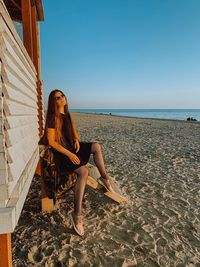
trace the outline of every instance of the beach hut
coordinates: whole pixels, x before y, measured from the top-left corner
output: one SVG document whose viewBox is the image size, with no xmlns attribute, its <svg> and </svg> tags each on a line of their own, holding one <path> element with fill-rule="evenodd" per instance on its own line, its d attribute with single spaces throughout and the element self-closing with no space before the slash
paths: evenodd
<svg viewBox="0 0 200 267">
<path fill-rule="evenodd" d="M 0 87 L 1 91 L 0 104 L 0 205 L 0 267 L 12 266 L 11 238 L 11 234 L 14 230 L 19 218 L 34 174 L 39 172 L 39 159 L 40 159 L 38 142 L 43 133 L 44 121 L 43 93 L 40 72 L 40 56 L 39 33 L 38 21 L 43 21 L 44 19 L 42 0 L 0 0 Z"/>
</svg>

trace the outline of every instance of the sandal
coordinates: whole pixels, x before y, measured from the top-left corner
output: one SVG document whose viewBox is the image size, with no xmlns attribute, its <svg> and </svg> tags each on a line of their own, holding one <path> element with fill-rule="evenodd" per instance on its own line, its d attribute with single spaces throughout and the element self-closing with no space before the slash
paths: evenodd
<svg viewBox="0 0 200 267">
<path fill-rule="evenodd" d="M 100 183 L 98 184 L 100 184 L 108 191 L 115 193 L 113 192 L 115 192 L 110 183 L 110 179 L 106 179 L 101 177 L 96 180 Z M 109 184 L 105 183 L 105 181 L 109 181 Z"/>
<path fill-rule="evenodd" d="M 84 229 L 82 225 L 82 220 L 83 216 L 82 215 L 75 215 L 74 212 L 72 210 L 69 214 L 70 219 L 73 226 L 76 232 L 77 233 L 81 236 L 85 235 L 84 234 Z M 76 218 L 78 219 L 75 220 L 75 216 L 76 216 Z M 77 224 L 76 222 L 77 220 Z"/>
</svg>

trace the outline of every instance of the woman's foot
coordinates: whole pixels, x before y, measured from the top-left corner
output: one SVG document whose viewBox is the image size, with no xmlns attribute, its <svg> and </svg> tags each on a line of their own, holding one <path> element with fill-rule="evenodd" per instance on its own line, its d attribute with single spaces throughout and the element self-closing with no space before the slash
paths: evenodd
<svg viewBox="0 0 200 267">
<path fill-rule="evenodd" d="M 83 216 L 81 215 L 77 215 L 73 212 L 70 212 L 70 215 L 69 213 L 71 221 L 76 232 L 81 236 L 85 235 L 84 234 L 83 221 Z"/>
<path fill-rule="evenodd" d="M 114 192 L 113 188 L 112 187 L 112 183 L 111 179 L 110 179 L 107 177 L 105 178 L 101 176 L 99 179 L 99 183 L 105 187 L 108 191 L 113 192 Z"/>
</svg>

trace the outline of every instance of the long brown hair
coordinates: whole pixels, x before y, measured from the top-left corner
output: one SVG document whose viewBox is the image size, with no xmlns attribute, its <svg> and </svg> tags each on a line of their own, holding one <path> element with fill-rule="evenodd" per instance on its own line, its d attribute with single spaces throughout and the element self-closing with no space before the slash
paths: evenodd
<svg viewBox="0 0 200 267">
<path fill-rule="evenodd" d="M 59 92 L 64 95 L 64 94 L 60 89 L 56 89 L 52 91 L 51 91 L 49 95 L 48 102 L 46 118 L 44 133 L 42 137 L 39 142 L 39 144 L 48 145 L 49 145 L 47 135 L 47 127 L 49 123 L 50 120 L 55 120 L 55 141 L 56 141 L 61 144 L 62 144 L 62 133 L 61 128 L 62 130 L 62 124 L 61 115 L 57 106 L 55 98 L 55 93 L 58 92 Z M 64 107 L 64 113 L 67 114 L 68 112 L 69 116 L 73 134 L 73 138 L 75 138 L 79 140 L 79 136 L 76 130 L 75 124 L 73 120 L 72 121 L 71 111 L 70 113 L 67 103 Z"/>
</svg>

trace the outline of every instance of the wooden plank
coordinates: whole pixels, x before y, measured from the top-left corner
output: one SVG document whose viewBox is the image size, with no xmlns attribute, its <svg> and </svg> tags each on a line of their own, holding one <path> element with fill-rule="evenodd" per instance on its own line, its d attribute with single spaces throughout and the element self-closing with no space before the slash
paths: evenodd
<svg viewBox="0 0 200 267">
<path fill-rule="evenodd" d="M 0 208 L 5 208 L 8 202 L 8 200 L 0 200 Z"/>
<path fill-rule="evenodd" d="M 108 191 L 104 193 L 104 194 L 118 203 L 127 203 L 127 200 L 124 196 L 116 194 L 117 193 L 110 192 Z"/>
<path fill-rule="evenodd" d="M 21 158 L 22 162 L 24 159 L 26 162 L 26 155 L 30 155 L 28 154 L 32 153 L 31 148 L 36 145 L 37 147 L 37 143 L 39 140 L 39 138 L 37 134 L 37 129 L 35 128 L 31 129 L 29 129 L 29 134 L 19 140 L 18 142 L 7 148 L 8 161 L 11 162 L 18 158 Z M 20 154 L 19 152 L 20 150 Z"/>
<path fill-rule="evenodd" d="M 7 165 L 5 161 L 5 169 L 0 169 L 0 186 L 4 184 L 7 184 L 8 182 L 8 174 Z"/>
<path fill-rule="evenodd" d="M 0 234 L 8 233 L 12 233 L 14 230 L 16 224 L 15 223 L 15 209 L 10 207 L 8 207 L 0 209 Z"/>
<path fill-rule="evenodd" d="M 29 151 L 29 155 L 26 154 L 26 159 L 25 159 L 22 161 L 21 157 L 17 158 L 16 159 L 13 163 L 8 164 L 8 177 L 9 181 L 17 180 L 18 178 L 21 174 L 25 165 L 26 165 L 28 161 L 31 157 L 31 151 L 35 151 L 34 150 L 37 145 L 37 138 L 36 141 L 31 143 L 30 149 Z"/>
<path fill-rule="evenodd" d="M 43 113 L 44 109 L 43 104 L 43 99 L 41 98 L 42 94 L 41 92 L 42 90 L 42 86 L 41 88 L 42 84 L 40 80 L 38 82 L 38 89 L 37 87 L 38 93 L 38 111 L 39 115 L 38 113 L 39 123 L 39 135 L 41 136 L 43 133 L 44 126 L 43 119 Z"/>
<path fill-rule="evenodd" d="M 113 179 L 115 178 L 109 177 L 111 181 L 112 187 L 115 192 L 112 192 L 108 191 L 104 188 L 105 193 L 104 194 L 115 201 L 119 203 L 123 203 L 127 202 L 127 200 L 125 196 L 123 196 L 123 194 L 120 188 L 120 186 L 118 182 Z"/>
<path fill-rule="evenodd" d="M 34 86 L 36 81 L 36 77 L 35 73 L 31 72 L 30 73 L 30 68 L 27 68 L 27 64 L 29 63 L 24 64 L 24 58 L 20 56 L 21 52 L 20 50 L 17 54 L 16 48 L 13 44 L 6 32 L 5 31 L 1 34 L 0 38 L 0 42 L 1 46 L 0 50 L 1 50 L 3 54 L 5 52 L 9 54 L 12 59 L 19 68 L 29 80 Z"/>
<path fill-rule="evenodd" d="M 17 77 L 5 66 L 3 65 L 2 71 L 3 83 L 13 85 L 11 86 L 17 90 L 17 91 L 21 91 L 25 93 L 23 94 L 26 94 L 36 102 L 37 102 L 37 91 L 30 90 L 30 88 L 29 88 Z"/>
<path fill-rule="evenodd" d="M 3 121 L 2 123 L 3 120 L 1 116 L 0 118 L 0 134 L 2 134 L 3 130 Z M 0 96 L 0 101 L 1 103 L 1 99 L 2 99 Z M 1 110 L 0 112 L 1 114 Z"/>
<path fill-rule="evenodd" d="M 1 77 L 2 67 L 2 63 L 0 60 L 0 134 L 4 133 L 3 132 L 3 105 L 2 90 L 2 81 Z"/>
<path fill-rule="evenodd" d="M 16 89 L 7 84 L 3 84 L 2 88 L 3 94 L 6 99 L 11 99 L 9 100 L 15 101 L 26 106 L 28 106 L 37 109 L 38 106 L 36 101 L 32 99 L 26 94 L 23 93 L 25 92 L 14 90 Z"/>
<path fill-rule="evenodd" d="M 30 144 L 30 148 L 29 146 L 28 154 L 27 152 L 23 152 L 23 155 L 16 158 L 14 162 L 13 160 L 13 163 L 8 164 L 8 177 L 9 181 L 12 181 L 18 179 L 18 178 L 21 174 L 25 165 L 26 165 L 31 156 L 33 152 L 35 147 L 37 147 L 38 143 L 38 139 L 36 137 L 35 141 L 33 140 Z"/>
<path fill-rule="evenodd" d="M 0 234 L 0 266 L 3 267 L 12 267 L 12 252 L 11 237 L 11 233 L 8 233 L 4 234 Z"/>
<path fill-rule="evenodd" d="M 3 134 L 0 134 L 0 152 L 4 152 L 5 150 L 5 139 Z"/>
<path fill-rule="evenodd" d="M 20 180 L 22 181 L 24 180 L 24 182 L 22 186 L 21 185 L 21 190 L 17 192 L 15 191 L 14 190 L 7 205 L 7 208 L 14 208 L 15 210 L 15 226 L 17 223 L 19 218 L 27 195 L 31 184 L 36 167 L 37 163 L 39 159 L 39 152 L 38 147 L 33 155 L 32 159 L 27 166 L 25 170 L 24 174 L 26 178 L 25 179 L 21 179 L 23 178 L 22 176 Z M 0 226 L 1 228 L 1 223 Z"/>
<path fill-rule="evenodd" d="M 24 203 L 26 198 L 32 181 L 35 171 L 37 163 L 39 159 L 39 151 L 37 147 L 36 153 L 33 156 L 35 157 L 31 160 L 30 164 L 27 169 L 27 174 L 28 178 L 27 178 L 25 183 L 23 187 L 23 190 L 19 193 L 18 194 L 19 199 L 17 203 L 16 204 L 16 215 L 15 220 L 17 223 L 20 216 Z"/>
<path fill-rule="evenodd" d="M 88 176 L 87 182 L 87 186 L 88 185 L 94 189 L 99 189 L 103 187 L 95 180 L 97 179 L 92 178 L 94 177 Z"/>
<path fill-rule="evenodd" d="M 2 97 L 2 82 L 1 75 L 2 69 L 2 65 L 1 56 L 0 58 L 0 97 Z M 1 49 L 0 51 L 1 53 Z"/>
<path fill-rule="evenodd" d="M 0 134 L 4 133 L 3 132 L 3 119 L 4 118 L 0 117 Z M 0 101 L 1 103 L 1 99 L 2 99 L 0 96 Z M 1 110 L 0 112 L 1 114 Z"/>
<path fill-rule="evenodd" d="M 17 63 L 13 61 L 12 55 L 11 55 L 5 52 L 7 51 L 2 51 L 1 56 L 2 61 L 4 66 L 16 77 L 22 82 L 23 82 L 28 89 L 34 92 L 35 92 L 37 86 L 36 85 L 36 80 L 35 83 L 31 83 L 27 77 L 25 76 L 29 74 L 30 75 L 28 72 L 25 74 L 24 73 L 20 68 Z"/>
<path fill-rule="evenodd" d="M 9 195 L 9 187 L 8 189 L 9 184 L 8 183 L 6 184 L 2 184 L 0 187 L 0 201 L 7 200 L 8 200 L 9 196 L 11 193 Z"/>
<path fill-rule="evenodd" d="M 13 181 L 6 184 L 0 186 L 0 199 L 1 201 L 5 200 L 12 198 L 19 198 L 20 195 L 29 174 L 32 173 L 32 168 L 31 170 L 30 164 L 32 167 L 33 163 L 35 166 L 34 173 L 36 168 L 37 162 L 32 162 L 35 161 L 35 157 L 37 160 L 39 157 L 39 150 L 37 146 L 36 149 L 33 154 L 32 152 L 31 158 L 27 163 L 27 164 L 23 166 L 23 168 L 20 177 L 19 177 Z M 9 204 L 10 204 L 10 200 L 9 199 Z"/>
<path fill-rule="evenodd" d="M 37 18 L 36 6 L 34 5 L 32 5 L 31 10 L 32 28 L 33 47 L 33 62 L 36 69 L 36 71 L 38 75 L 38 81 L 40 78 L 40 54 L 39 37 L 40 39 L 39 34 Z"/>
<path fill-rule="evenodd" d="M 37 109 L 29 107 L 26 106 L 8 99 L 4 99 L 3 105 L 4 111 L 6 116 L 13 115 L 38 115 L 38 113 Z"/>
<path fill-rule="evenodd" d="M 34 175 L 41 176 L 42 174 L 42 172 L 40 160 L 39 160 L 37 165 L 36 170 Z"/>
<path fill-rule="evenodd" d="M 107 191 L 103 186 L 98 183 L 98 178 L 101 176 L 96 166 L 93 165 L 89 163 L 85 166 L 87 166 L 89 170 L 89 174 L 87 182 L 88 185 L 95 189 L 98 189 L 103 188 L 104 190 L 104 194 L 108 197 L 112 199 L 118 203 L 123 203 L 127 202 L 127 200 L 125 196 L 123 196 L 122 192 L 118 183 L 113 179 L 115 178 L 110 177 L 111 183 L 112 181 L 112 186 L 115 192 L 116 193 L 108 191 Z"/>
<path fill-rule="evenodd" d="M 41 78 L 41 61 L 40 50 L 41 52 L 40 45 L 40 32 L 39 23 L 37 23 L 36 26 L 37 44 L 38 55 L 38 79 L 40 82 Z M 43 86 L 41 82 L 41 87 Z M 42 92 L 44 93 L 43 89 Z"/>
<path fill-rule="evenodd" d="M 55 208 L 54 204 L 53 199 L 51 199 L 47 197 L 43 198 L 41 200 L 41 206 L 42 212 L 52 212 Z"/>
<path fill-rule="evenodd" d="M 2 13 L 2 9 L 6 14 L 8 16 L 10 16 L 8 11 L 5 5 L 3 0 L 0 0 L 2 6 L 0 6 L 1 8 L 0 9 L 0 13 Z"/>
<path fill-rule="evenodd" d="M 6 167 L 5 167 L 7 160 L 7 155 L 5 151 L 1 152 L 0 153 L 0 168 L 1 170 L 5 170 Z"/>
<path fill-rule="evenodd" d="M 22 56 L 25 63 L 29 69 L 29 71 L 36 74 L 36 71 L 33 64 L 31 59 L 22 42 L 16 30 L 10 17 L 10 16 L 7 15 L 7 10 L 2 6 L 2 2 L 0 2 L 0 15 L 1 13 L 0 20 L 0 32 L 6 31 L 8 35 L 15 47 L 15 49 L 18 53 L 20 50 L 21 58 Z"/>
<path fill-rule="evenodd" d="M 31 12 L 31 1 L 29 0 L 21 0 L 21 11 L 22 15 L 23 31 L 23 38 L 25 47 L 31 59 L 33 60 L 33 46 L 32 29 Z"/>
<path fill-rule="evenodd" d="M 89 173 L 87 181 L 87 185 L 88 185 L 95 189 L 100 189 L 102 187 L 97 181 L 97 180 L 100 176 L 100 174 L 97 167 L 89 163 L 87 163 L 86 166 L 88 169 Z"/>
<path fill-rule="evenodd" d="M 4 128 L 3 121 L 4 123 L 3 112 L 3 98 L 4 97 L 0 96 L 0 155 L 1 153 L 0 158 L 1 162 L 0 163 L 0 171 L 1 169 L 5 170 L 6 169 L 5 166 L 6 164 L 4 156 L 5 146 Z M 1 171 L 0 174 L 0 184 L 5 183 L 5 182 L 7 178 L 7 176 L 3 177 L 4 172 Z M 2 82 L 1 84 L 1 90 L 2 88 Z M 0 80 L 1 82 L 1 77 Z M 2 90 L 1 91 L 2 93 Z"/>
<path fill-rule="evenodd" d="M 20 127 L 25 125 L 29 125 L 33 123 L 35 123 L 36 126 L 38 123 L 38 121 L 37 116 L 33 115 L 18 116 L 11 115 L 13 116 L 6 116 L 4 120 L 4 125 L 6 129 L 7 131 L 7 129 L 11 129 L 16 127 Z"/>
<path fill-rule="evenodd" d="M 35 122 L 28 125 L 24 125 L 20 127 L 16 127 L 11 129 L 6 130 L 5 133 L 5 139 L 7 147 L 13 146 L 14 145 L 20 141 L 20 140 L 24 138 L 28 135 L 34 133 L 31 131 L 39 126 L 35 123 Z"/>
</svg>

